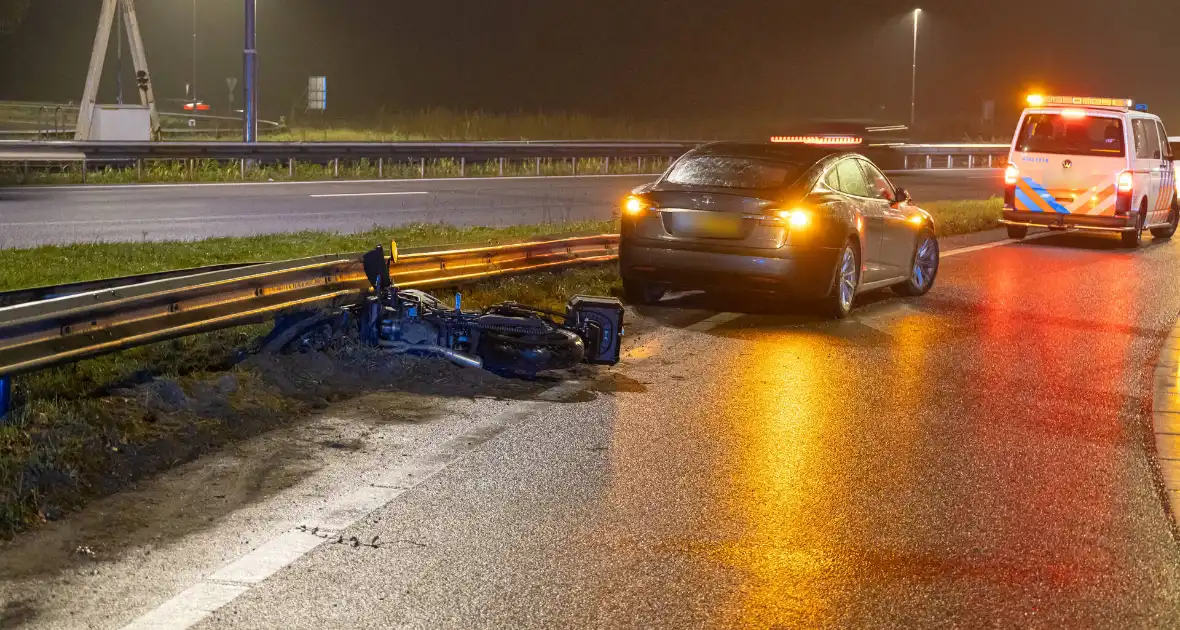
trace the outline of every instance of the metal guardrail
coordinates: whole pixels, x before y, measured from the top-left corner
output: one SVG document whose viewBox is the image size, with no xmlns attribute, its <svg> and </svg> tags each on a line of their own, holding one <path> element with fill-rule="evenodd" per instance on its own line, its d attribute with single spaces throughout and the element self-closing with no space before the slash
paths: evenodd
<svg viewBox="0 0 1180 630">
<path fill-rule="evenodd" d="M 79 282 L 17 290 L 0 292 L 0 307 L 13 306 L 38 301 L 86 293 L 166 279 L 182 277 L 223 270 L 237 269 L 258 264 L 260 263 L 240 263 L 236 264 L 213 265 L 204 267 L 151 273 L 115 278 Z"/>
<path fill-rule="evenodd" d="M 211 271 L 86 292 L 0 308 L 0 400 L 4 399 L 12 376 L 122 350 L 204 332 L 271 320 L 284 313 L 335 308 L 358 303 L 371 291 L 359 254 L 324 256 Z M 400 287 L 425 289 L 442 288 L 503 276 L 616 260 L 619 235 L 600 235 L 400 255 L 390 263 L 391 274 Z M 62 285 L 57 293 L 76 291 L 78 285 Z M 0 417 L 8 410 L 0 404 Z"/>
<path fill-rule="evenodd" d="M 20 154 L 18 160 L 22 161 L 43 152 L 53 155 L 71 153 L 93 161 L 121 161 L 143 159 L 193 159 L 286 161 L 291 160 L 327 162 L 336 159 L 450 159 L 487 160 L 498 158 L 580 158 L 677 156 L 699 144 L 682 142 L 439 142 L 354 143 L 334 142 L 266 142 L 252 143 L 230 142 L 134 142 L 126 143 L 54 141 L 44 142 L 0 141 L 0 161 L 9 153 Z"/>
</svg>

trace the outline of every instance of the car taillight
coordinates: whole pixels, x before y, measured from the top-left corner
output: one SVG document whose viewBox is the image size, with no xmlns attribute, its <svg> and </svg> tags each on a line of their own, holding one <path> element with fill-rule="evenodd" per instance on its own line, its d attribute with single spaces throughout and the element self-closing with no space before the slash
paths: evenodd
<svg viewBox="0 0 1180 630">
<path fill-rule="evenodd" d="M 1117 182 L 1117 189 L 1119 193 L 1127 194 L 1132 192 L 1134 184 L 1133 172 L 1129 171 L 1123 171 L 1118 175 Z"/>
<path fill-rule="evenodd" d="M 1013 164 L 1008 164 L 1005 170 L 1004 180 L 1006 185 L 1011 186 L 1015 185 L 1017 183 L 1019 176 L 1019 169 Z"/>
<path fill-rule="evenodd" d="M 1133 171 L 1123 171 L 1117 176 L 1116 181 L 1117 196 L 1115 206 L 1115 216 L 1124 217 L 1130 214 L 1132 206 L 1132 193 L 1134 185 Z"/>
<path fill-rule="evenodd" d="M 635 195 L 630 195 L 624 200 L 622 208 L 625 215 L 636 217 L 646 214 L 653 206 L 650 202 L 643 198 Z"/>
</svg>

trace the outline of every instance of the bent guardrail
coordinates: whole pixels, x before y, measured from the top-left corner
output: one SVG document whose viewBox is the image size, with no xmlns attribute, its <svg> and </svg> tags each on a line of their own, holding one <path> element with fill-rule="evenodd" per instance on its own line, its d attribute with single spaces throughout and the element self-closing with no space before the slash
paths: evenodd
<svg viewBox="0 0 1180 630">
<path fill-rule="evenodd" d="M 359 254 L 322 256 L 206 272 L 114 287 L 0 308 L 0 403 L 0 418 L 8 412 L 12 376 L 148 344 L 219 329 L 269 321 L 287 312 L 338 308 L 360 303 L 371 290 Z M 406 254 L 391 259 L 390 272 L 401 287 L 425 289 L 444 288 L 502 276 L 614 261 L 617 257 L 618 235 L 605 234 L 512 244 Z"/>
</svg>

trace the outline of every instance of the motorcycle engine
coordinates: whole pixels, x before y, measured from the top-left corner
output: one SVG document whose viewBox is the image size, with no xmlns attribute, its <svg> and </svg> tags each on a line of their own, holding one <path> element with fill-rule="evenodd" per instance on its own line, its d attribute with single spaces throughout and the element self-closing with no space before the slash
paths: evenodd
<svg viewBox="0 0 1180 630">
<path fill-rule="evenodd" d="M 433 345 L 438 342 L 438 329 L 432 324 L 420 321 L 396 319 L 389 318 L 382 321 L 380 329 L 380 335 L 383 340 L 399 342 L 411 345 L 418 345 L 422 344 Z"/>
</svg>

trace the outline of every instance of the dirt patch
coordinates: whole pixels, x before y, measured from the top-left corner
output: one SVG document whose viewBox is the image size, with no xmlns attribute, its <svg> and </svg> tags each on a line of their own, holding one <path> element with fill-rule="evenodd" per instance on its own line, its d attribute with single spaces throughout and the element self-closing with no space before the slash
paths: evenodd
<svg viewBox="0 0 1180 630">
<path fill-rule="evenodd" d="M 23 627 L 30 623 L 37 617 L 38 613 L 33 601 L 29 600 L 18 600 L 6 602 L 0 612 L 0 630 Z"/>
</svg>

